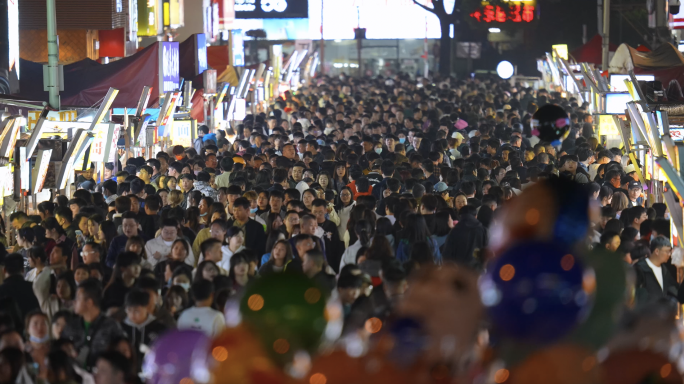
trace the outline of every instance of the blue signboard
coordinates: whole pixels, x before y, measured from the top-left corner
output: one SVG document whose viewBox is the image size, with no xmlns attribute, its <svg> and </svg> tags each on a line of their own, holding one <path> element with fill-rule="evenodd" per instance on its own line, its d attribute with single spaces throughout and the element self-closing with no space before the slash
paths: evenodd
<svg viewBox="0 0 684 384">
<path fill-rule="evenodd" d="M 235 29 L 231 31 L 232 44 L 233 60 L 233 66 L 245 66 L 244 39 L 242 30 L 237 30 Z"/>
<path fill-rule="evenodd" d="M 206 35 L 202 33 L 197 34 L 197 64 L 196 66 L 198 74 L 202 74 L 206 70 L 208 69 L 207 54 L 207 50 Z"/>
<path fill-rule="evenodd" d="M 177 90 L 180 86 L 179 63 L 179 42 L 161 42 L 159 60 L 160 88 L 161 92 L 165 92 Z"/>
</svg>

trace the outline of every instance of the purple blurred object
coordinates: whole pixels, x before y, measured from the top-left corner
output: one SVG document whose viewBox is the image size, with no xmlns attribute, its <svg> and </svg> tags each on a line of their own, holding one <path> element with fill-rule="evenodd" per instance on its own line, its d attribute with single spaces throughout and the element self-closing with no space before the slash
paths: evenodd
<svg viewBox="0 0 684 384">
<path fill-rule="evenodd" d="M 467 121 L 466 121 L 462 119 L 458 119 L 454 125 L 455 128 L 459 130 L 465 129 L 468 125 Z"/>
<path fill-rule="evenodd" d="M 183 378 L 203 377 L 206 370 L 207 379 L 209 371 L 206 366 L 206 358 L 204 364 L 199 363 L 197 357 L 202 356 L 206 357 L 211 340 L 203 332 L 192 330 L 174 330 L 166 333 L 155 342 L 151 349 L 145 356 L 142 368 L 143 376 L 147 379 L 146 384 L 179 384 Z"/>
</svg>

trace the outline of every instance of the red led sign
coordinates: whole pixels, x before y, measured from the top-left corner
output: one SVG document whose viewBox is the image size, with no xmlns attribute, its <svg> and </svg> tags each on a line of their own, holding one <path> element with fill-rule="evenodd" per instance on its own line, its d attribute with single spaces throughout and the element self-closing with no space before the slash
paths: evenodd
<svg viewBox="0 0 684 384">
<path fill-rule="evenodd" d="M 511 4 L 508 8 L 499 6 L 486 5 L 470 14 L 470 16 L 480 22 L 491 23 L 495 22 L 498 23 L 511 22 L 520 23 L 524 22 L 529 23 L 535 19 L 535 6 L 528 4 Z"/>
</svg>

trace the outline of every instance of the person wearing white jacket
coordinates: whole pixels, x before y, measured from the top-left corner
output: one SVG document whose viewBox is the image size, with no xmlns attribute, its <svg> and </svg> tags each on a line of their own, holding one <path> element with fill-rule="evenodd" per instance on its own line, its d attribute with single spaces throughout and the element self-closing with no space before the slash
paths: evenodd
<svg viewBox="0 0 684 384">
<path fill-rule="evenodd" d="M 178 237 L 178 222 L 174 219 L 167 219 L 162 222 L 159 236 L 147 242 L 145 246 L 145 250 L 148 257 L 148 261 L 151 265 L 152 269 L 158 263 L 167 259 L 171 252 L 173 243 Z M 185 263 L 194 267 L 195 258 L 191 248 L 186 259 L 185 258 Z"/>
</svg>

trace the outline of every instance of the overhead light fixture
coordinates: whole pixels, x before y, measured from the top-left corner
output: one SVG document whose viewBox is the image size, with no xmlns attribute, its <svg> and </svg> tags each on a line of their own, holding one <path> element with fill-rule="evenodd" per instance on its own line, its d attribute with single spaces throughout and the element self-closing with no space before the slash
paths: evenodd
<svg viewBox="0 0 684 384">
<path fill-rule="evenodd" d="M 489 28 L 489 32 L 492 33 L 499 33 L 501 32 L 500 28 Z"/>
<path fill-rule="evenodd" d="M 503 79 L 508 79 L 512 77 L 514 73 L 514 67 L 510 62 L 506 61 L 501 61 L 497 66 L 496 71 L 497 69 L 497 74 Z"/>
</svg>

